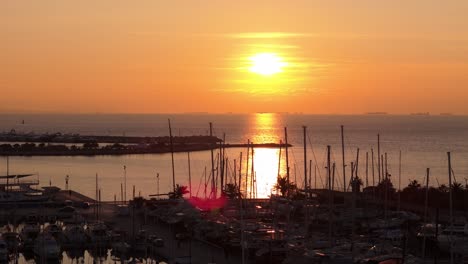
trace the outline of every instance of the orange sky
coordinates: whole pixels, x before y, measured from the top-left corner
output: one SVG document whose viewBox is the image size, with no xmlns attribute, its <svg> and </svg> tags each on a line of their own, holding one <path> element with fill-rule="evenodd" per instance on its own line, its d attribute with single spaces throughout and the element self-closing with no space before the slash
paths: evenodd
<svg viewBox="0 0 468 264">
<path fill-rule="evenodd" d="M 349 1 L 345 0 L 309 1 L 207 1 L 176 0 L 166 1 L 123 1 L 111 0 L 89 1 L 34 1 L 2 0 L 0 4 L 0 112 L 147 113 L 204 112 L 271 112 L 338 113 L 348 114 L 381 111 L 393 113 L 426 112 L 449 112 L 468 115 L 468 13 L 468 1 L 401 0 L 393 1 Z M 246 71 L 248 57 L 260 52 L 270 52 L 280 55 L 289 66 L 284 68 L 283 72 L 269 77 L 263 77 Z"/>
</svg>

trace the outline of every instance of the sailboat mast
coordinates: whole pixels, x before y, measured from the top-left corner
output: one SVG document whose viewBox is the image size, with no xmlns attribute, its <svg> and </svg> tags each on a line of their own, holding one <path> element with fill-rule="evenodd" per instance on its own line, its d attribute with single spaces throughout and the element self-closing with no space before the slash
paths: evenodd
<svg viewBox="0 0 468 264">
<path fill-rule="evenodd" d="M 400 211 L 401 205 L 401 149 L 399 152 L 399 173 L 398 190 L 399 190 L 398 195 L 398 211 Z"/>
<path fill-rule="evenodd" d="M 249 176 L 248 178 L 249 172 L 249 168 L 250 150 L 250 141 L 248 138 L 247 147 L 247 156 L 246 165 L 245 182 L 245 195 L 246 199 L 248 196 L 248 192 L 249 192 L 248 188 L 248 184 Z"/>
<path fill-rule="evenodd" d="M 214 199 L 215 198 L 216 198 L 215 180 L 214 167 L 214 152 L 213 147 L 210 148 L 211 156 L 211 166 L 212 182 L 211 191 Z M 211 139 L 213 135 L 212 128 L 212 124 L 210 121 L 209 125 L 210 131 L 210 137 Z"/>
<path fill-rule="evenodd" d="M 173 191 L 175 191 L 175 176 L 174 159 L 174 154 L 173 143 L 172 132 L 170 119 L 168 119 L 169 132 L 170 140 L 171 159 L 172 169 L 172 179 Z"/>
<path fill-rule="evenodd" d="M 329 207 L 329 227 L 328 238 L 330 246 L 332 245 L 332 213 L 333 215 L 332 208 L 332 199 L 331 180 L 331 167 L 330 154 L 331 148 L 329 144 L 327 147 L 327 167 L 328 187 L 328 191 L 329 195 L 328 199 Z"/>
<path fill-rule="evenodd" d="M 377 134 L 378 146 L 378 151 L 377 156 L 378 154 L 378 164 L 377 164 L 379 184 L 381 181 L 381 173 L 380 169 L 381 165 L 380 158 L 381 160 L 380 149 L 380 134 Z"/>
<path fill-rule="evenodd" d="M 98 175 L 96 172 L 95 179 L 95 190 L 96 194 L 95 194 L 97 206 L 95 206 L 95 215 L 97 221 L 98 219 L 99 202 L 98 184 Z"/>
<path fill-rule="evenodd" d="M 312 160 L 310 160 L 309 165 L 309 188 L 313 187 L 312 186 Z"/>
<path fill-rule="evenodd" d="M 127 176 L 126 169 L 126 165 L 124 165 L 123 169 L 124 167 L 124 203 L 128 202 L 127 201 L 126 197 L 127 189 Z"/>
<path fill-rule="evenodd" d="M 368 160 L 369 156 L 368 154 L 370 153 L 366 152 L 366 187 L 368 187 Z"/>
<path fill-rule="evenodd" d="M 237 177 L 237 161 L 238 160 L 234 159 L 233 163 L 234 165 L 232 166 L 234 166 L 233 170 L 234 186 L 237 187 L 237 182 L 238 184 Z"/>
<path fill-rule="evenodd" d="M 424 217 L 423 222 L 425 226 L 427 222 L 427 218 L 428 200 L 428 188 L 429 182 L 430 168 L 427 168 L 426 173 L 426 183 L 425 198 Z M 425 256 L 425 248 L 426 240 L 426 236 L 423 236 L 422 251 L 422 256 L 423 260 Z"/>
<path fill-rule="evenodd" d="M 453 203 L 452 181 L 452 174 L 451 157 L 451 153 L 447 152 L 448 157 L 448 161 L 449 191 L 449 208 L 450 214 L 449 212 L 450 222 L 450 240 L 449 238 L 450 244 L 450 264 L 453 264 L 453 259 L 454 255 L 453 248 Z"/>
<path fill-rule="evenodd" d="M 281 162 L 282 150 L 282 146 L 281 148 L 282 141 L 280 140 L 279 152 L 278 157 L 278 164 L 277 177 L 280 177 L 281 167 Z"/>
<path fill-rule="evenodd" d="M 356 179 L 358 177 L 358 173 L 359 159 L 360 150 L 358 147 L 357 152 L 355 167 L 355 175 Z"/>
<path fill-rule="evenodd" d="M 285 139 L 285 144 L 286 160 L 286 167 L 287 181 L 289 184 L 290 180 L 290 176 L 289 161 L 288 144 L 288 140 L 287 127 L 284 127 Z"/>
<path fill-rule="evenodd" d="M 308 187 L 307 174 L 307 156 L 306 139 L 306 131 L 307 127 L 305 126 L 303 126 L 303 139 L 304 157 L 304 188 L 306 191 Z"/>
<path fill-rule="evenodd" d="M 223 142 L 220 143 L 220 145 L 219 152 L 220 150 L 219 159 L 219 167 L 220 173 L 219 171 L 220 177 L 220 187 L 221 195 L 224 189 L 224 169 L 225 161 L 223 147 L 224 142 L 225 138 L 225 134 L 223 134 Z"/>
<path fill-rule="evenodd" d="M 251 149 L 252 153 L 251 155 L 252 159 L 251 166 L 251 187 L 250 196 L 251 198 L 255 198 L 255 179 L 256 177 L 254 167 L 254 148 L 252 145 Z"/>
<path fill-rule="evenodd" d="M 189 196 L 191 199 L 192 195 L 192 188 L 191 171 L 191 165 L 190 152 L 187 152 L 188 164 L 188 168 L 189 184 L 189 190 L 190 194 Z"/>
<path fill-rule="evenodd" d="M 6 189 L 7 193 L 8 192 L 9 186 L 9 156 L 6 156 L 6 160 L 7 174 Z"/>
<path fill-rule="evenodd" d="M 239 194 L 241 194 L 242 179 L 241 175 L 242 167 L 242 152 L 240 152 L 239 167 L 239 185 L 238 183 Z"/>
<path fill-rule="evenodd" d="M 374 159 L 375 161 L 374 156 L 374 151 L 372 147 L 371 150 L 371 159 L 372 175 L 372 184 L 375 188 L 375 172 Z"/>
<path fill-rule="evenodd" d="M 345 166 L 346 168 L 345 159 L 345 155 L 344 138 L 344 127 L 345 126 L 341 125 L 341 134 L 342 152 L 342 161 L 343 179 L 343 191 L 346 192 L 346 173 Z"/>
</svg>

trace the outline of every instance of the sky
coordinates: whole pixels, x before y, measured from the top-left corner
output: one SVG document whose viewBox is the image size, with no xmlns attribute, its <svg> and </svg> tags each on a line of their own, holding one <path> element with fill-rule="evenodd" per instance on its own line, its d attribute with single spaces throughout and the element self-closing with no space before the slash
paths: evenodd
<svg viewBox="0 0 468 264">
<path fill-rule="evenodd" d="M 0 113 L 32 112 L 36 113 L 178 113 L 193 112 L 234 113 L 257 112 L 297 112 L 317 114 L 357 114 L 369 112 L 410 113 L 419 112 L 468 114 L 468 8 L 468 1 L 404 0 L 381 1 L 369 0 L 278 1 L 220 0 L 123 1 L 119 0 L 82 1 L 40 0 L 1 0 L 0 7 Z M 274 66 L 278 62 L 278 71 L 269 76 L 251 70 L 256 64 Z M 274 61 L 255 61 L 259 54 L 275 57 Z"/>
</svg>

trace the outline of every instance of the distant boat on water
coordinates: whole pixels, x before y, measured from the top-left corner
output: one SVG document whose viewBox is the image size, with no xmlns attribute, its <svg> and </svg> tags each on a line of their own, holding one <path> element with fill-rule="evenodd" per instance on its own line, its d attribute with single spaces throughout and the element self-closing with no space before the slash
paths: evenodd
<svg viewBox="0 0 468 264">
<path fill-rule="evenodd" d="M 416 112 L 414 113 L 410 113 L 410 115 L 417 116 L 428 116 L 431 114 L 428 112 Z"/>
<path fill-rule="evenodd" d="M 386 112 L 367 112 L 366 115 L 388 115 L 388 113 Z"/>
</svg>

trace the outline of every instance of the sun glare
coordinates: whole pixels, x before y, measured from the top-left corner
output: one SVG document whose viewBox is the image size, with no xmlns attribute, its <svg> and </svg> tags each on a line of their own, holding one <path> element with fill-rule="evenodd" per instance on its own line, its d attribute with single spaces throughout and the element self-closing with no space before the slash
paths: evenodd
<svg viewBox="0 0 468 264">
<path fill-rule="evenodd" d="M 260 53 L 254 55 L 249 58 L 251 64 L 250 69 L 249 67 L 250 72 L 256 73 L 262 75 L 271 75 L 282 72 L 282 68 L 287 65 L 280 57 L 275 54 L 271 53 Z"/>
</svg>

